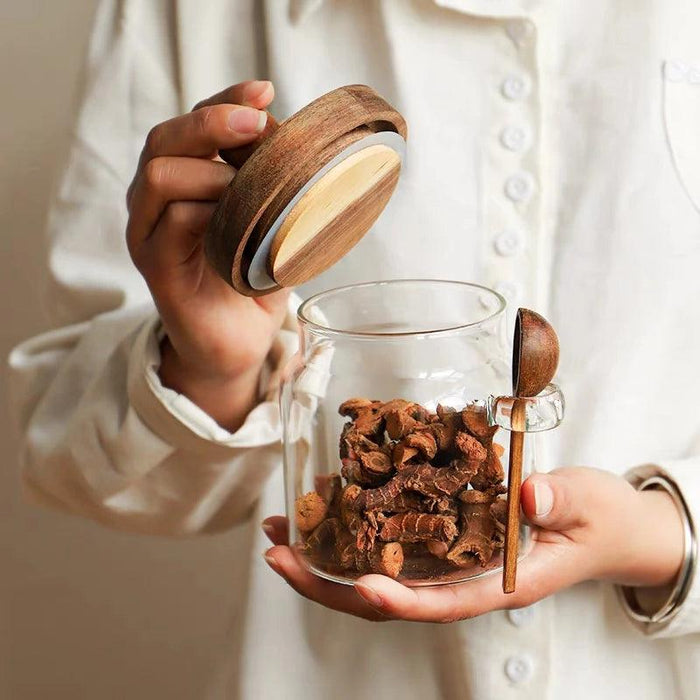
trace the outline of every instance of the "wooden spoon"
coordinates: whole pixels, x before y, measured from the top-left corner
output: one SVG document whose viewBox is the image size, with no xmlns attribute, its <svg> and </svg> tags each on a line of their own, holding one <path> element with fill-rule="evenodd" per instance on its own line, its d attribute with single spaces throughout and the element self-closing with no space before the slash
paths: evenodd
<svg viewBox="0 0 700 700">
<path fill-rule="evenodd" d="M 543 317 L 531 310 L 519 308 L 515 324 L 512 365 L 513 395 L 517 397 L 533 397 L 540 393 L 551 381 L 556 371 L 559 359 L 559 341 L 553 328 Z M 502 584 L 504 593 L 511 593 L 515 591 L 519 537 L 520 493 L 522 477 L 522 466 L 524 435 L 527 402 L 515 400 L 512 411 L 511 424 L 507 505 L 507 518 L 505 540 L 503 578 Z"/>
</svg>

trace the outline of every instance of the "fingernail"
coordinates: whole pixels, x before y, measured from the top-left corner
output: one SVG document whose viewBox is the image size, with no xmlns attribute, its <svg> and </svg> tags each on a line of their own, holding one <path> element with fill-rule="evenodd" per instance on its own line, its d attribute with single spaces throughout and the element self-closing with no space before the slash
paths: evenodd
<svg viewBox="0 0 700 700">
<path fill-rule="evenodd" d="M 229 127 L 234 131 L 241 134 L 258 133 L 264 129 L 267 119 L 267 114 L 266 112 L 246 107 L 242 107 L 231 111 L 228 120 Z"/>
<path fill-rule="evenodd" d="M 263 522 L 261 526 L 263 531 L 267 536 L 271 536 L 274 532 L 274 527 L 271 525 L 267 523 Z"/>
<path fill-rule="evenodd" d="M 363 583 L 355 583 L 355 587 L 359 594 L 372 606 L 376 608 L 381 608 L 383 604 L 383 601 L 381 597 L 375 590 Z"/>
<path fill-rule="evenodd" d="M 277 561 L 272 555 L 266 554 L 265 553 L 264 558 L 265 560 L 271 568 L 277 570 L 279 569 L 279 565 Z"/>
<path fill-rule="evenodd" d="M 268 91 L 272 89 L 272 83 L 268 80 L 255 80 L 257 81 L 252 81 L 244 88 L 242 96 L 242 102 L 247 103 L 253 100 L 262 98 Z"/>
<path fill-rule="evenodd" d="M 534 486 L 535 514 L 540 517 L 545 516 L 550 512 L 553 506 L 553 502 L 554 498 L 552 489 L 547 483 L 541 482 L 536 482 Z"/>
</svg>

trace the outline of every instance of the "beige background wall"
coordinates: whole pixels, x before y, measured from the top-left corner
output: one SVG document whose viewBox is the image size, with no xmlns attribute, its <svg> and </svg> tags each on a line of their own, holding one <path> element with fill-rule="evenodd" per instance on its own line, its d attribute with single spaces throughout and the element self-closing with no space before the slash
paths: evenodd
<svg viewBox="0 0 700 700">
<path fill-rule="evenodd" d="M 0 486 L 0 700 L 204 699 L 221 697 L 221 683 L 229 668 L 227 638 L 237 618 L 236 602 L 226 596 L 236 567 L 229 554 L 233 535 L 186 541 L 174 541 L 119 535 L 67 516 L 41 511 L 23 504 L 19 496 L 16 443 L 9 428 L 6 406 L 6 379 L 4 367 L 0 376 L 0 442 L 3 456 Z M 44 217 L 50 188 L 58 175 L 80 89 L 81 65 L 96 0 L 0 0 L 0 75 L 2 127 L 0 133 L 0 353 L 4 358 L 14 343 L 46 327 L 33 281 L 42 274 Z"/>
</svg>

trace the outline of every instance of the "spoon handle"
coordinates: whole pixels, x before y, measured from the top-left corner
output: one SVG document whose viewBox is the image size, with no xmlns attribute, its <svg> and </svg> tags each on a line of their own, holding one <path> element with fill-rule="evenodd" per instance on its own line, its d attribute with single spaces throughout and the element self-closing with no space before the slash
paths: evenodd
<svg viewBox="0 0 700 700">
<path fill-rule="evenodd" d="M 526 401 L 516 399 L 513 405 L 511 417 L 511 424 L 507 505 L 507 519 L 505 537 L 503 578 L 502 583 L 503 592 L 507 594 L 515 591 L 519 540 L 520 510 L 520 503 L 524 438 L 526 407 Z"/>
</svg>

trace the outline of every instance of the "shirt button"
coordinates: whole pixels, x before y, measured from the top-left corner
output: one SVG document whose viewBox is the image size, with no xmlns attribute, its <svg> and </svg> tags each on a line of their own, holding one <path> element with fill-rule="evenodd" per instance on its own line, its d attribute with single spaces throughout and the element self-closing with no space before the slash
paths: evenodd
<svg viewBox="0 0 700 700">
<path fill-rule="evenodd" d="M 508 281 L 501 281 L 495 285 L 495 291 L 505 298 L 509 306 L 510 305 L 515 305 L 520 297 L 521 295 L 521 288 L 517 283 Z"/>
<path fill-rule="evenodd" d="M 515 684 L 520 684 L 526 682 L 532 676 L 533 670 L 533 663 L 530 657 L 522 655 L 520 656 L 513 656 L 508 658 L 505 664 L 505 673 L 508 679 Z"/>
<path fill-rule="evenodd" d="M 515 202 L 525 202 L 529 200 L 533 194 L 535 185 L 533 176 L 527 172 L 523 171 L 510 176 L 505 184 L 504 190 L 507 197 Z"/>
<path fill-rule="evenodd" d="M 517 627 L 521 627 L 531 622 L 534 616 L 534 609 L 530 606 L 527 607 L 507 610 L 507 617 L 512 624 Z"/>
<path fill-rule="evenodd" d="M 688 71 L 688 66 L 684 63 L 680 61 L 666 61 L 664 64 L 664 77 L 670 82 L 685 82 Z"/>
<path fill-rule="evenodd" d="M 504 97 L 511 100 L 521 100 L 526 98 L 529 96 L 531 89 L 530 81 L 523 76 L 511 75 L 505 78 L 501 85 L 501 91 Z"/>
<path fill-rule="evenodd" d="M 506 148 L 515 152 L 521 152 L 527 149 L 531 144 L 531 135 L 527 130 L 521 127 L 512 126 L 508 126 L 501 131 L 500 138 L 501 144 Z"/>
<path fill-rule="evenodd" d="M 534 30 L 534 24 L 529 20 L 511 20 L 506 23 L 506 32 L 511 39 L 518 45 L 522 45 L 532 34 Z"/>
<path fill-rule="evenodd" d="M 513 229 L 507 229 L 498 234 L 494 240 L 494 247 L 497 253 L 504 257 L 511 257 L 521 252 L 524 246 L 524 236 L 520 231 Z"/>
</svg>

